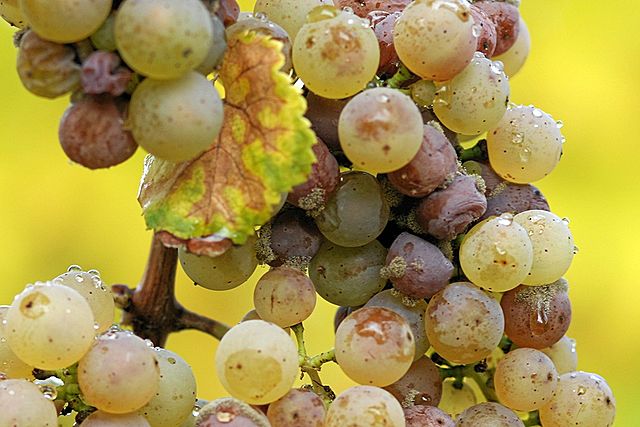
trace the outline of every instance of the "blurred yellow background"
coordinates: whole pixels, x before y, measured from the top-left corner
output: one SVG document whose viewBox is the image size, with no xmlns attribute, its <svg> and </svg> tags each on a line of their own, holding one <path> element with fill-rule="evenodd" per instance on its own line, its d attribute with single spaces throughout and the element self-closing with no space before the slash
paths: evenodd
<svg viewBox="0 0 640 427">
<path fill-rule="evenodd" d="M 512 81 L 512 100 L 518 103 L 532 103 L 564 122 L 567 141 L 562 162 L 551 176 L 538 183 L 557 215 L 569 217 L 579 250 L 569 274 L 574 317 L 569 335 L 578 340 L 579 368 L 602 374 L 613 388 L 618 404 L 617 427 L 640 426 L 640 389 L 637 378 L 640 361 L 640 289 L 637 284 L 640 271 L 638 212 L 640 208 L 639 179 L 633 156 L 638 150 L 635 139 L 640 121 L 640 33 L 637 28 L 640 2 L 620 0 L 609 1 L 523 0 L 521 10 L 532 34 L 533 50 L 526 66 Z M 72 264 L 99 269 L 107 282 L 135 285 L 142 275 L 151 235 L 146 229 L 135 197 L 144 154 L 141 150 L 125 164 L 107 171 L 90 171 L 69 162 L 57 143 L 57 125 L 68 100 L 49 101 L 37 98 L 23 89 L 16 74 L 12 30 L 2 22 L 0 26 L 0 162 L 0 222 L 3 236 L 0 248 L 0 303 L 8 304 L 27 282 L 52 278 Z M 252 283 L 228 292 L 217 293 L 194 287 L 180 270 L 177 287 L 178 298 L 189 308 L 234 324 L 251 308 Z M 200 397 L 207 399 L 226 395 L 216 378 L 213 360 L 217 342 L 198 332 L 184 332 L 171 337 L 167 346 L 181 354 L 196 370 Z M 332 347 L 334 307 L 322 302 L 307 324 L 307 342 L 313 354 Z M 323 378 L 338 391 L 349 385 L 333 365 L 323 370 Z M 248 10 L 252 2 L 242 1 L 243 9 Z"/>
</svg>

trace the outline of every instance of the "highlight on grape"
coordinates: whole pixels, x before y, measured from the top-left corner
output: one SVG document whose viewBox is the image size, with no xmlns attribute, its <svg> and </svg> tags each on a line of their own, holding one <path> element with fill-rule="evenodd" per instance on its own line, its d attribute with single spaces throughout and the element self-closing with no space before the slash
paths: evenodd
<svg viewBox="0 0 640 427">
<path fill-rule="evenodd" d="M 139 146 L 147 152 L 138 197 L 147 226 L 155 231 L 146 271 L 138 288 L 106 284 L 99 272 L 73 265 L 54 278 L 39 278 L 0 308 L 0 426 L 36 427 L 68 422 L 83 426 L 182 427 L 242 426 L 273 427 L 612 426 L 616 399 L 604 378 L 577 369 L 576 342 L 566 335 L 573 314 L 565 276 L 577 251 L 565 212 L 551 212 L 545 197 L 533 184 L 557 168 L 565 144 L 560 122 L 537 106 L 511 104 L 509 80 L 524 66 L 530 49 L 529 33 L 517 0 L 256 0 L 253 12 L 241 12 L 236 0 L 0 0 L 0 15 L 15 28 L 17 72 L 27 91 L 44 98 L 68 97 L 71 102 L 60 123 L 59 141 L 70 160 L 91 169 L 113 167 L 129 159 Z M 269 268 L 255 285 L 252 310 L 231 326 L 188 310 L 174 300 L 174 279 L 178 263 L 195 284 L 218 293 L 244 285 L 260 264 Z M 198 399 L 197 379 L 181 356 L 163 348 L 170 333 L 195 328 L 220 340 L 213 370 L 229 394 L 208 402 Z M 318 296 L 336 306 L 335 319 L 326 319 L 327 329 L 335 331 L 335 346 L 315 355 L 307 353 L 303 324 L 315 310 Z M 337 393 L 320 378 L 325 363 L 335 363 L 358 385 Z"/>
</svg>

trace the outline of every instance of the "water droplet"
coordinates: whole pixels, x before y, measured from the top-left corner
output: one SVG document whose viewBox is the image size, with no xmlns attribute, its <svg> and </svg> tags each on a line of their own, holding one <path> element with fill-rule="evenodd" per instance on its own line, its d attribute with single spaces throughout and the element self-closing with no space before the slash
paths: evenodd
<svg viewBox="0 0 640 427">
<path fill-rule="evenodd" d="M 482 29 L 480 25 L 476 24 L 474 24 L 472 28 L 472 33 L 474 37 L 478 37 L 481 35 L 482 31 Z M 477 51 L 476 54 L 478 53 Z"/>
<path fill-rule="evenodd" d="M 350 6 L 346 6 L 342 8 L 343 11 L 348 13 L 353 14 L 354 12 L 353 8 L 349 7 Z M 362 6 L 364 6 L 363 4 Z"/>
<path fill-rule="evenodd" d="M 83 283 L 84 281 L 84 277 L 80 274 L 76 274 L 74 277 L 75 281 L 78 283 Z"/>
<path fill-rule="evenodd" d="M 502 62 L 500 61 L 496 61 L 494 62 L 493 62 L 490 68 L 491 72 L 492 72 L 497 75 L 500 75 L 504 73 L 504 69 L 503 68 L 504 66 Z"/>
<path fill-rule="evenodd" d="M 513 215 L 509 213 L 505 213 L 499 216 L 498 218 L 498 222 L 499 224 L 504 226 L 508 226 L 512 225 L 513 221 Z"/>
<path fill-rule="evenodd" d="M 523 143 L 525 138 L 524 135 L 525 134 L 521 132 L 517 132 L 513 134 L 511 142 L 514 144 L 518 145 Z"/>
<path fill-rule="evenodd" d="M 341 13 L 339 9 L 331 5 L 322 5 L 324 6 L 319 6 L 313 9 L 307 16 L 307 22 L 313 23 L 337 17 Z"/>
<path fill-rule="evenodd" d="M 573 250 L 573 254 L 575 255 L 579 253 L 579 248 L 576 246 L 574 246 Z"/>
<path fill-rule="evenodd" d="M 531 151 L 529 148 L 525 147 L 524 149 L 520 151 L 519 156 L 521 162 L 526 163 L 528 162 L 531 156 Z"/>
<path fill-rule="evenodd" d="M 145 339 L 144 341 L 147 346 L 151 348 L 154 348 L 155 347 L 153 343 L 150 339 Z"/>
<path fill-rule="evenodd" d="M 82 271 L 82 268 L 80 266 L 76 265 L 72 265 L 68 267 L 67 271 L 70 272 L 78 271 Z"/>
<path fill-rule="evenodd" d="M 88 270 L 87 273 L 92 276 L 100 278 L 100 273 L 99 271 L 95 269 L 90 269 L 92 270 Z"/>
<path fill-rule="evenodd" d="M 39 388 L 42 393 L 46 399 L 51 400 L 55 400 L 57 397 L 57 390 L 56 388 L 49 385 L 41 385 Z"/>
<path fill-rule="evenodd" d="M 96 331 L 100 329 L 100 326 L 96 321 L 93 326 L 94 330 L 96 330 Z"/>
<path fill-rule="evenodd" d="M 267 21 L 268 19 L 267 14 L 263 12 L 258 12 L 254 14 L 254 17 L 259 20 L 263 22 Z"/>
<path fill-rule="evenodd" d="M 192 410 L 192 415 L 195 417 L 197 417 L 199 414 L 202 407 L 197 404 L 195 404 Z"/>
<path fill-rule="evenodd" d="M 72 310 L 68 308 L 66 308 L 65 311 L 66 314 L 71 314 L 72 312 Z"/>
<path fill-rule="evenodd" d="M 557 128 L 559 129 L 563 128 L 564 124 L 562 120 L 557 120 L 556 123 Z"/>
<path fill-rule="evenodd" d="M 536 118 L 540 118 L 543 117 L 543 113 L 540 109 L 536 108 L 535 107 L 532 111 L 532 115 Z"/>
<path fill-rule="evenodd" d="M 563 135 L 560 140 L 561 144 L 564 144 L 566 141 L 566 139 Z"/>
<path fill-rule="evenodd" d="M 575 373 L 571 373 L 570 376 L 571 379 L 573 379 L 577 378 L 577 374 Z"/>
<path fill-rule="evenodd" d="M 495 242 L 494 245 L 495 251 L 500 255 L 504 255 L 508 252 L 503 248 L 502 248 L 498 242 Z"/>
<path fill-rule="evenodd" d="M 389 103 L 390 101 L 390 100 L 389 96 L 382 94 L 378 96 L 378 101 L 384 103 Z"/>
<path fill-rule="evenodd" d="M 569 218 L 564 217 L 563 219 L 562 217 L 562 222 L 566 225 L 568 226 L 570 223 L 570 222 Z"/>
<path fill-rule="evenodd" d="M 169 357 L 167 360 L 169 364 L 174 365 L 177 363 L 176 359 L 172 357 Z"/>
<path fill-rule="evenodd" d="M 586 394 L 587 390 L 585 387 L 581 386 L 579 386 L 577 390 L 577 394 L 578 396 L 582 396 L 582 395 Z"/>
</svg>

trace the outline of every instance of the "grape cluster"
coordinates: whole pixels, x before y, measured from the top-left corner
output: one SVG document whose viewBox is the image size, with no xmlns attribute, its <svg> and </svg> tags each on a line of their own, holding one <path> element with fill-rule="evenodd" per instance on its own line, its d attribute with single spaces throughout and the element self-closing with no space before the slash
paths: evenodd
<svg viewBox="0 0 640 427">
<path fill-rule="evenodd" d="M 284 195 L 274 214 L 244 245 L 232 245 L 215 258 L 179 244 L 179 263 L 196 285 L 221 292 L 243 285 L 260 265 L 268 266 L 253 290 L 254 309 L 223 335 L 217 350 L 214 369 L 230 396 L 209 402 L 197 400 L 195 379 L 189 366 L 177 355 L 114 325 L 114 297 L 96 272 L 73 268 L 53 280 L 29 285 L 9 306 L 1 307 L 0 344 L 0 425 L 56 426 L 58 415 L 74 417 L 83 426 L 194 426 L 353 427 L 516 426 L 612 426 L 616 402 L 604 378 L 578 370 L 575 342 L 566 336 L 572 315 L 565 275 L 577 251 L 567 219 L 552 213 L 544 196 L 532 184 L 554 171 L 563 151 L 562 124 L 536 106 L 511 104 L 509 81 L 524 65 L 530 46 L 528 30 L 514 1 L 420 0 L 257 0 L 253 14 L 240 13 L 235 1 L 103 0 L 21 0 L 0 2 L 1 17 L 19 28 L 18 72 L 26 88 L 37 95 L 52 98 L 71 93 L 71 105 L 60 122 L 60 141 L 69 158 L 90 168 L 107 168 L 128 159 L 139 145 L 158 158 L 171 162 L 187 162 L 210 148 L 223 123 L 223 101 L 210 79 L 225 59 L 226 39 L 253 32 L 274 39 L 284 60 L 277 67 L 305 92 L 308 124 L 316 132 L 315 161 L 306 180 Z M 334 348 L 315 356 L 306 354 L 303 323 L 313 313 L 318 295 L 336 307 Z M 347 377 L 359 384 L 337 395 L 319 379 L 322 364 L 336 362 Z M 301 373 L 310 378 L 310 385 L 293 388 Z M 126 313 L 128 302 L 115 298 Z"/>
</svg>

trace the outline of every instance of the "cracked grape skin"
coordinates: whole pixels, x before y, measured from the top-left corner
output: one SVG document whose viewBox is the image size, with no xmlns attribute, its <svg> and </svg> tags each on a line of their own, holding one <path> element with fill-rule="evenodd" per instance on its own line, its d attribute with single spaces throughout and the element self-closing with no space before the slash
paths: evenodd
<svg viewBox="0 0 640 427">
<path fill-rule="evenodd" d="M 328 410 L 325 422 L 325 427 L 405 427 L 403 408 L 392 395 L 386 391 L 377 387 L 369 386 L 355 386 L 346 390 L 338 396 Z"/>
</svg>

